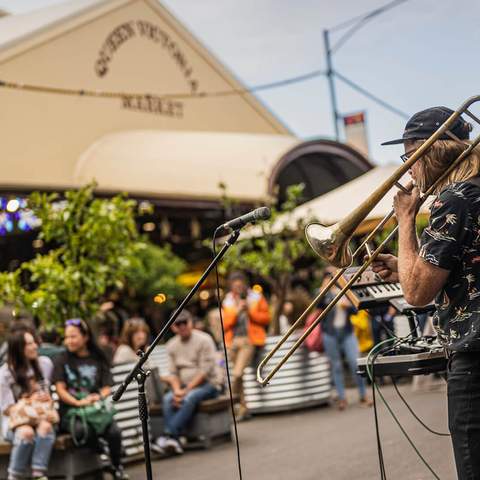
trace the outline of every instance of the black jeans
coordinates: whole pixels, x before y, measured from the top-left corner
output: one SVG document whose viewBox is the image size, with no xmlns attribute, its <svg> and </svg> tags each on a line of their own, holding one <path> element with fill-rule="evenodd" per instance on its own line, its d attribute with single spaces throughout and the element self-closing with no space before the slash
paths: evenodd
<svg viewBox="0 0 480 480">
<path fill-rule="evenodd" d="M 101 436 L 107 442 L 110 452 L 110 458 L 113 466 L 117 467 L 121 465 L 122 447 L 121 432 L 115 421 L 113 421 Z M 92 450 L 101 451 L 99 440 L 96 434 L 90 428 L 86 445 L 92 449 Z M 75 425 L 75 434 L 76 438 L 82 438 L 84 434 L 83 427 L 80 421 L 77 421 Z"/>
<path fill-rule="evenodd" d="M 470 353 L 454 353 L 449 363 L 448 376 L 448 418 L 456 464 L 458 480 L 480 480 L 480 352 L 472 352 Z"/>
</svg>

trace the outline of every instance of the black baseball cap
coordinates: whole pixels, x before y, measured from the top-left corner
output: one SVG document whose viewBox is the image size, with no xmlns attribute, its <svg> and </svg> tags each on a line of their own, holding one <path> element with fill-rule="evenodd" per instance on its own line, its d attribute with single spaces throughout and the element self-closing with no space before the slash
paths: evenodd
<svg viewBox="0 0 480 480">
<path fill-rule="evenodd" d="M 402 138 L 385 142 L 380 145 L 388 145 L 401 144 L 408 140 L 424 140 L 430 137 L 455 111 L 443 106 L 429 108 L 416 113 L 407 122 Z M 459 116 L 451 126 L 449 131 L 461 140 L 468 140 L 472 125 L 464 120 Z M 438 140 L 447 140 L 452 139 L 445 132 Z"/>
</svg>

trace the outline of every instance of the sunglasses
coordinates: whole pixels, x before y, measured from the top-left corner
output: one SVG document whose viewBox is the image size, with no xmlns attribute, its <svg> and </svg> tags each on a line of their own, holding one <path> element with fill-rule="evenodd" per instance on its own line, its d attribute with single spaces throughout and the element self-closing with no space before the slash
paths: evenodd
<svg viewBox="0 0 480 480">
<path fill-rule="evenodd" d="M 73 318 L 75 319 L 69 319 L 65 321 L 65 327 L 70 326 L 74 326 L 78 327 L 82 330 L 86 332 L 88 331 L 88 328 L 86 324 L 83 320 L 78 318 Z"/>
<path fill-rule="evenodd" d="M 414 149 L 400 155 L 400 159 L 401 159 L 403 163 L 407 162 L 411 156 L 417 149 Z"/>
<path fill-rule="evenodd" d="M 178 320 L 180 321 L 176 321 L 175 324 L 175 325 L 179 326 L 183 326 L 187 324 L 188 323 L 187 320 Z"/>
</svg>

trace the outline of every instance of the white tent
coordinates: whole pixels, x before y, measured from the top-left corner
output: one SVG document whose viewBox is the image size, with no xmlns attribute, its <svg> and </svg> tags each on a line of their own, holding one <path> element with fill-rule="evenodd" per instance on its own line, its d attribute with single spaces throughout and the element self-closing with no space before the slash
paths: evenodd
<svg viewBox="0 0 480 480">
<path fill-rule="evenodd" d="M 313 220 L 326 225 L 332 225 L 345 218 L 356 208 L 397 169 L 399 165 L 388 165 L 376 167 L 351 181 L 323 195 L 301 205 L 290 213 L 279 217 L 273 227 L 273 232 L 278 232 L 286 228 L 296 230 L 299 224 Z M 393 198 L 397 190 L 393 187 L 372 210 L 363 222 L 361 230 L 368 230 L 373 222 L 381 219 L 391 211 L 393 204 Z M 248 230 L 248 235 L 255 236 L 262 234 L 258 226 Z M 399 182 L 404 185 L 409 181 L 409 175 L 405 174 Z M 428 207 L 425 203 L 419 213 L 428 213 Z"/>
</svg>

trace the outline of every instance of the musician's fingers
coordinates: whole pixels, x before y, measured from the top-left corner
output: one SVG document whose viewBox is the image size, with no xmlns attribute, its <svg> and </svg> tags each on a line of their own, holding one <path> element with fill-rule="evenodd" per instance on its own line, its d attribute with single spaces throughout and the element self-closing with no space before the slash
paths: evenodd
<svg viewBox="0 0 480 480">
<path fill-rule="evenodd" d="M 388 269 L 384 269 L 376 272 L 382 279 L 385 279 L 389 277 L 392 273 L 392 271 Z"/>
</svg>

